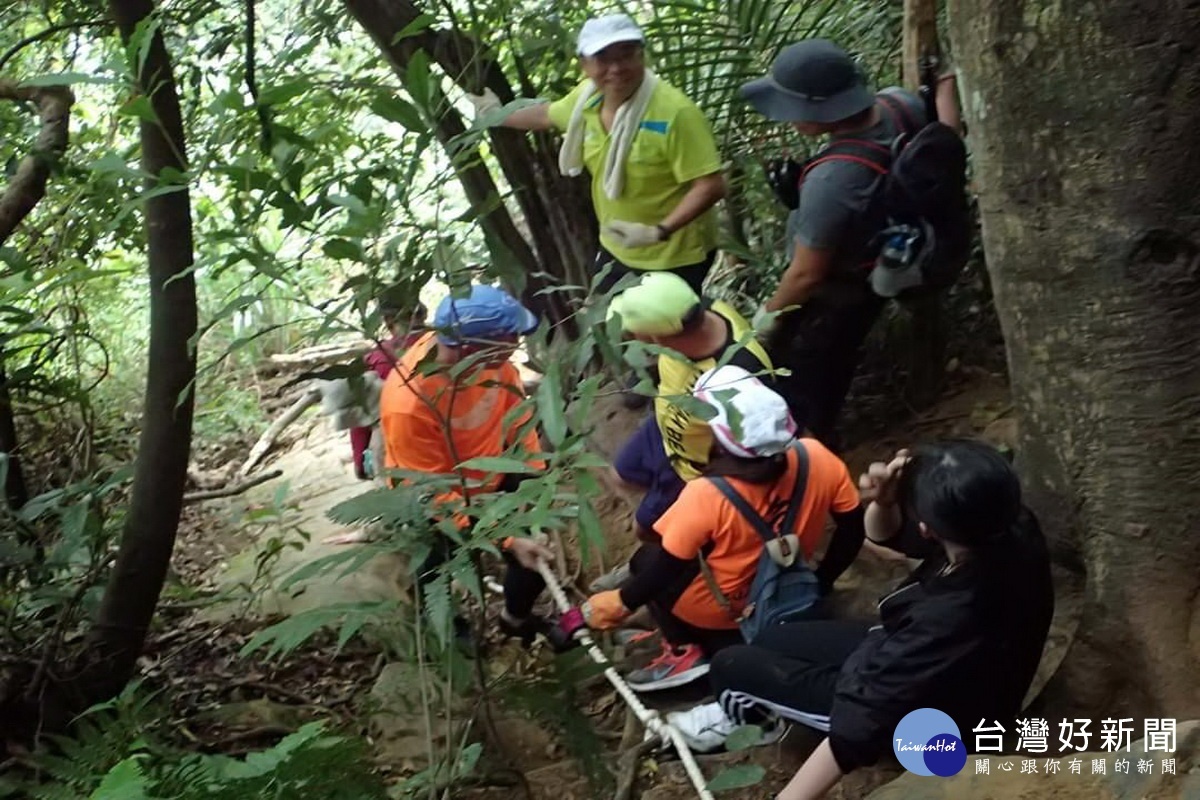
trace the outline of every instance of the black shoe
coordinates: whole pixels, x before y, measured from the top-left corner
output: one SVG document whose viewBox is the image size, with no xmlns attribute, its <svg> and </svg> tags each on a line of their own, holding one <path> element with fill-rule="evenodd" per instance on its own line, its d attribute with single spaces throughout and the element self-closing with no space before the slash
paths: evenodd
<svg viewBox="0 0 1200 800">
<path fill-rule="evenodd" d="M 453 620 L 454 634 L 454 643 L 457 649 L 466 657 L 470 659 L 482 657 L 483 653 L 483 648 L 476 638 L 471 626 L 464 618 L 456 616 Z"/>
<path fill-rule="evenodd" d="M 538 634 L 543 635 L 550 644 L 553 651 L 559 653 L 572 649 L 577 646 L 577 642 L 565 636 L 558 626 L 553 624 L 537 615 L 531 615 L 517 623 L 510 623 L 503 615 L 499 617 L 499 627 L 506 635 L 520 640 L 523 646 L 527 648 L 531 647 Z"/>
<path fill-rule="evenodd" d="M 652 398 L 635 390 L 640 381 L 639 377 L 635 372 L 626 382 L 625 387 L 622 393 L 622 404 L 627 410 L 636 411 L 644 409 Z"/>
</svg>

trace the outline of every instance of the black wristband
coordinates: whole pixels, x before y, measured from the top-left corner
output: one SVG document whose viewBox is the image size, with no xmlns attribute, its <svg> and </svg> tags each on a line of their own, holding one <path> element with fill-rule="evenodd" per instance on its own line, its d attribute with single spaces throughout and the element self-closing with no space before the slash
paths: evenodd
<svg viewBox="0 0 1200 800">
<path fill-rule="evenodd" d="M 659 224 L 655 226 L 659 234 L 659 241 L 665 241 L 671 237 L 671 233 L 663 224 Z"/>
</svg>

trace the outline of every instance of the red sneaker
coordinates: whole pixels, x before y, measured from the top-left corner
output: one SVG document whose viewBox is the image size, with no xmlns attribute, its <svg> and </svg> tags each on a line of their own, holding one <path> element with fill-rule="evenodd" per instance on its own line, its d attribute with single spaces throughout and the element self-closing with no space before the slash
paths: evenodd
<svg viewBox="0 0 1200 800">
<path fill-rule="evenodd" d="M 672 646 L 664 638 L 662 654 L 643 668 L 631 672 L 626 679 L 632 689 L 639 692 L 655 691 L 685 685 L 707 674 L 710 666 L 700 647 L 696 645 Z"/>
</svg>

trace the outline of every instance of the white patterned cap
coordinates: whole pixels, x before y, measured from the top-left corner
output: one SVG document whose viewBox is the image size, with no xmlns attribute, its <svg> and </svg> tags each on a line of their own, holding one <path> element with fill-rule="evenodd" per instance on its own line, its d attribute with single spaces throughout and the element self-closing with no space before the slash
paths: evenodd
<svg viewBox="0 0 1200 800">
<path fill-rule="evenodd" d="M 701 375 L 693 392 L 694 396 L 714 409 L 716 414 L 708 423 L 718 443 L 732 455 L 744 458 L 768 457 L 785 452 L 797 436 L 797 427 L 783 398 L 746 370 L 731 364 L 709 370 Z"/>
</svg>

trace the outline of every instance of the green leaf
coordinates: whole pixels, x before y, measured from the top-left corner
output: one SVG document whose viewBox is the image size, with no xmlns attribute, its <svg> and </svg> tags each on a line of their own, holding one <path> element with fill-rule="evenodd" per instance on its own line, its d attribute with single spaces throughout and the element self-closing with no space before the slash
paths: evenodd
<svg viewBox="0 0 1200 800">
<path fill-rule="evenodd" d="M 139 756 L 132 756 L 119 762 L 105 775 L 100 784 L 90 796 L 90 800 L 141 800 L 147 797 L 146 791 L 148 783 L 139 763 Z"/>
<path fill-rule="evenodd" d="M 443 646 L 449 643 L 452 637 L 453 602 L 450 590 L 450 576 L 445 572 L 441 572 L 423 588 L 424 609 L 434 633 Z"/>
<path fill-rule="evenodd" d="M 30 78 L 22 81 L 20 87 L 42 87 L 81 84 L 109 85 L 118 83 L 117 79 L 110 77 L 105 77 L 76 72 L 63 72 L 59 73 L 50 73 Z"/>
<path fill-rule="evenodd" d="M 361 247 L 358 243 L 345 239 L 339 238 L 335 238 L 328 241 L 322 247 L 323 253 L 331 258 L 342 260 L 363 261 L 364 255 Z"/>
<path fill-rule="evenodd" d="M 120 107 L 119 113 L 146 121 L 153 122 L 157 120 L 157 115 L 153 107 L 152 101 L 148 96 L 139 94 L 132 97 Z"/>
<path fill-rule="evenodd" d="M 724 770 L 712 779 L 708 784 L 708 789 L 713 792 L 727 791 L 756 785 L 761 782 L 765 774 L 765 770 L 762 766 L 755 764 L 740 764 Z"/>
<path fill-rule="evenodd" d="M 266 88 L 259 93 L 259 103 L 263 105 L 273 105 L 283 103 L 304 93 L 312 88 L 312 82 L 307 79 L 299 79 Z"/>
<path fill-rule="evenodd" d="M 460 754 L 454 768 L 454 779 L 458 780 L 470 776 L 479 760 L 482 753 L 482 743 L 475 742 L 467 746 Z"/>
<path fill-rule="evenodd" d="M 127 160 L 122 156 L 114 152 L 110 152 L 92 162 L 90 166 L 91 170 L 98 173 L 137 179 L 144 177 L 144 173 L 130 166 Z"/>
<path fill-rule="evenodd" d="M 370 107 L 375 114 L 389 121 L 402 125 L 406 130 L 418 133 L 426 132 L 427 128 L 418 109 L 406 101 L 392 94 L 379 94 L 372 100 Z"/>
<path fill-rule="evenodd" d="M 377 521 L 382 525 L 391 527 L 424 522 L 428 517 L 425 505 L 426 496 L 437 493 L 457 484 L 457 479 L 452 476 L 431 476 L 427 474 L 412 473 L 421 482 L 413 485 L 399 484 L 394 487 L 373 489 L 335 505 L 326 512 L 327 516 L 335 522 L 342 524 Z M 406 474 L 400 471 L 393 471 L 393 475 L 404 481 Z"/>
<path fill-rule="evenodd" d="M 328 201 L 333 205 L 344 208 L 354 214 L 367 214 L 367 206 L 361 199 L 353 195 L 348 195 L 336 194 L 328 196 Z"/>
<path fill-rule="evenodd" d="M 735 752 L 751 748 L 761 743 L 763 736 L 763 729 L 756 725 L 743 725 L 734 729 L 725 740 L 726 751 Z"/>
<path fill-rule="evenodd" d="M 541 421 L 547 437 L 553 447 L 557 449 L 561 447 L 567 432 L 567 424 L 564 411 L 564 404 L 560 372 L 560 363 L 556 360 L 551 360 L 537 390 L 537 402 Z"/>
<path fill-rule="evenodd" d="M 292 652 L 322 629 L 350 625 L 360 628 L 364 623 L 386 616 L 398 607 L 397 601 L 379 601 L 377 602 L 343 603 L 312 609 L 293 616 L 259 632 L 246 643 L 238 653 L 243 657 L 266 646 L 268 658 Z"/>
<path fill-rule="evenodd" d="M 158 80 L 157 76 L 143 76 L 146 62 L 155 39 L 159 32 L 161 20 L 158 14 L 151 13 L 139 20 L 125 45 L 126 58 L 133 73 L 141 79 Z"/>
<path fill-rule="evenodd" d="M 417 17 L 398 32 L 393 38 L 392 45 L 404 39 L 415 35 L 431 27 L 436 21 L 435 17 L 426 13 L 421 13 Z"/>
<path fill-rule="evenodd" d="M 410 59 L 402 79 L 405 87 L 418 108 L 429 110 L 431 105 L 434 85 L 434 80 L 430 70 L 430 63 L 428 54 L 423 50 L 417 50 Z"/>
<path fill-rule="evenodd" d="M 538 474 L 541 470 L 519 459 L 510 457 L 477 457 L 465 461 L 458 465 L 461 469 L 471 469 L 489 473 L 504 474 Z"/>
</svg>

